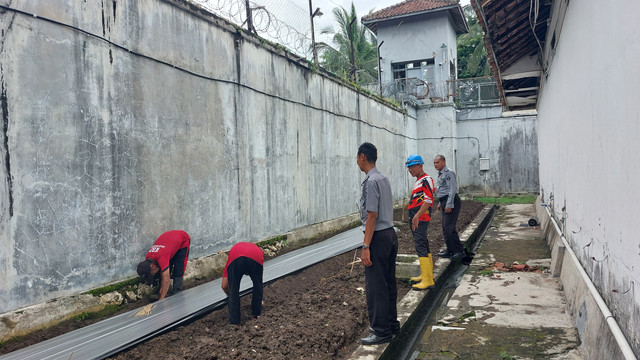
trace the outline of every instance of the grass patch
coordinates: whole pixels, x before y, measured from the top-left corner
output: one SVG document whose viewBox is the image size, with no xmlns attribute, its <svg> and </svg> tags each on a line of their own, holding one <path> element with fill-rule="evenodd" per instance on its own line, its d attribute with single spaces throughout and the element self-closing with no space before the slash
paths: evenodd
<svg viewBox="0 0 640 360">
<path fill-rule="evenodd" d="M 475 317 L 476 315 L 475 311 L 471 311 L 471 312 L 464 314 L 459 318 L 460 321 L 464 321 L 466 319 L 471 317 Z"/>
<path fill-rule="evenodd" d="M 503 360 L 514 360 L 515 358 L 507 353 L 506 351 L 502 351 L 500 354 L 500 359 Z"/>
<path fill-rule="evenodd" d="M 77 321 L 81 322 L 83 321 L 97 319 L 101 319 L 105 317 L 110 316 L 122 308 L 118 305 L 106 305 L 102 310 L 94 312 L 83 312 L 80 314 L 75 316 L 70 319 L 72 321 Z"/>
<path fill-rule="evenodd" d="M 479 273 L 483 276 L 488 276 L 493 274 L 493 270 L 491 269 L 486 269 L 488 270 L 483 270 Z"/>
<path fill-rule="evenodd" d="M 88 291 L 83 294 L 89 294 L 95 296 L 100 296 L 114 291 L 125 290 L 123 289 L 129 290 L 133 286 L 137 284 L 142 282 L 142 277 L 137 277 L 132 279 L 99 288 Z"/>
<path fill-rule="evenodd" d="M 282 245 L 286 245 L 286 241 L 287 237 L 286 235 L 281 235 L 269 239 L 258 242 L 256 245 L 261 248 L 279 243 L 282 243 Z"/>
<path fill-rule="evenodd" d="M 522 195 L 506 195 L 498 197 L 474 197 L 473 200 L 484 203 L 491 204 L 505 205 L 508 204 L 532 204 L 536 201 L 537 195 L 531 194 L 524 194 Z"/>
</svg>

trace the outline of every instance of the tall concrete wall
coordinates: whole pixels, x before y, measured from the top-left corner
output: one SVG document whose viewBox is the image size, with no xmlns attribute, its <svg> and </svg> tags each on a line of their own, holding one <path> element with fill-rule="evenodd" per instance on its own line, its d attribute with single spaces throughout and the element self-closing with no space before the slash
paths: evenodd
<svg viewBox="0 0 640 360">
<path fill-rule="evenodd" d="M 584 268 L 610 309 L 636 354 L 640 356 L 640 247 L 637 231 L 640 196 L 640 146 L 637 140 L 640 129 L 637 81 L 640 77 L 640 69 L 633 65 L 640 61 L 640 31 L 635 14 L 640 13 L 640 2 L 628 2 L 622 7 L 595 0 L 584 2 L 570 2 L 562 26 L 556 29 L 550 29 L 549 38 L 555 34 L 555 56 L 550 58 L 548 73 L 540 96 L 537 127 L 540 158 L 540 185 L 544 203 L 549 203 L 553 194 L 554 214 L 559 221 L 563 217 L 562 208 L 566 209 L 565 223 L 566 227 L 565 235 Z M 599 353 L 614 354 L 595 348 L 600 346 L 617 347 L 615 343 L 584 343 L 595 359 Z M 584 326 L 585 320 L 579 299 L 568 299 L 577 305 L 572 310 L 578 325 Z M 599 312 L 589 312 L 588 317 L 602 317 Z"/>
<path fill-rule="evenodd" d="M 433 166 L 433 160 L 436 155 L 441 154 L 446 157 L 447 165 L 450 169 L 455 170 L 457 166 L 457 127 L 455 113 L 455 109 L 452 103 L 441 103 L 428 106 L 420 106 L 417 111 L 418 117 L 416 135 L 419 150 L 418 153 L 422 155 L 425 162 L 425 172 L 437 179 L 437 173 Z"/>
<path fill-rule="evenodd" d="M 458 113 L 458 173 L 461 191 L 467 193 L 491 195 L 497 195 L 507 193 L 537 193 L 539 188 L 538 169 L 538 139 L 536 131 L 536 115 L 511 116 L 507 114 L 503 115 L 500 107 L 490 107 L 461 109 Z M 479 157 L 489 158 L 489 171 L 480 171 Z"/>
<path fill-rule="evenodd" d="M 192 237 L 191 258 L 226 250 L 237 241 L 257 241 L 306 225 L 355 213 L 362 175 L 355 162 L 357 146 L 367 140 L 379 146 L 379 169 L 391 177 L 395 199 L 406 196 L 407 173 L 399 159 L 404 159 L 412 142 L 403 134 L 413 119 L 331 78 L 309 70 L 308 66 L 219 20 L 181 1 L 141 0 L 87 2 L 27 0 L 1 2 L 11 9 L 1 12 L 0 68 L 2 129 L 0 151 L 0 312 L 88 289 L 134 275 L 136 266 L 157 236 L 170 229 L 185 229 Z"/>
<path fill-rule="evenodd" d="M 538 156 L 536 126 L 536 117 L 531 115 L 513 116 L 503 114 L 500 106 L 490 107 L 456 109 L 451 102 L 418 107 L 416 113 L 416 148 L 409 148 L 414 152 L 422 155 L 426 163 L 425 171 L 436 178 L 437 174 L 431 163 L 436 154 L 443 154 L 447 160 L 447 166 L 456 172 L 460 192 L 464 194 L 485 195 L 493 196 L 510 193 L 535 193 L 539 190 L 538 173 Z M 488 158 L 490 167 L 488 171 L 480 171 L 480 158 Z"/>
</svg>

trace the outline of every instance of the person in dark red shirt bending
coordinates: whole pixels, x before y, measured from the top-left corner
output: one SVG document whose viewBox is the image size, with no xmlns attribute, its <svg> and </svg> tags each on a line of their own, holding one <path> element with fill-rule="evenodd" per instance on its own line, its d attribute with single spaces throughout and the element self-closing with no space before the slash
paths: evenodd
<svg viewBox="0 0 640 360">
<path fill-rule="evenodd" d="M 252 314 L 255 319 L 262 313 L 263 285 L 263 275 L 264 255 L 261 249 L 255 244 L 246 242 L 241 242 L 234 245 L 229 252 L 227 262 L 224 269 L 221 286 L 228 296 L 229 312 L 229 320 L 231 324 L 239 324 L 241 319 L 239 290 L 241 280 L 244 275 L 249 275 L 253 283 L 252 296 Z"/>
<path fill-rule="evenodd" d="M 175 294 L 181 291 L 183 277 L 186 269 L 190 244 L 190 237 L 185 231 L 179 230 L 172 230 L 162 234 L 147 253 L 144 261 L 140 262 L 137 267 L 138 274 L 143 277 L 148 285 L 152 285 L 154 281 L 154 277 L 159 273 L 161 279 L 160 283 L 159 298 L 161 300 L 165 298 L 169 288 L 170 278 L 173 278 L 173 293 Z"/>
</svg>

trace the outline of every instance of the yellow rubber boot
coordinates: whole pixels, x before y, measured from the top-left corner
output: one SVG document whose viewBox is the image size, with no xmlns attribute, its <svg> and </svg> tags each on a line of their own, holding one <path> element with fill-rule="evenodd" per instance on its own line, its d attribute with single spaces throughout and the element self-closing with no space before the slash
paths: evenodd
<svg viewBox="0 0 640 360">
<path fill-rule="evenodd" d="M 413 285 L 412 288 L 415 290 L 424 290 L 429 288 L 434 285 L 433 272 L 433 265 L 431 252 L 428 257 L 420 257 L 419 259 L 421 270 L 422 278 L 421 282 Z"/>
<path fill-rule="evenodd" d="M 410 278 L 411 282 L 418 283 L 422 281 L 423 275 L 423 270 L 421 265 L 420 268 L 421 272 L 419 276 Z"/>
</svg>

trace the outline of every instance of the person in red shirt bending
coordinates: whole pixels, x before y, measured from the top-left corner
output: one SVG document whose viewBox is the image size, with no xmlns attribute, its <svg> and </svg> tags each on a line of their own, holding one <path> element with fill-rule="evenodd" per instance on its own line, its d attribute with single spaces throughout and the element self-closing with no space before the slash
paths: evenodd
<svg viewBox="0 0 640 360">
<path fill-rule="evenodd" d="M 138 274 L 143 277 L 148 285 L 153 285 L 154 277 L 160 272 L 160 280 L 159 300 L 164 299 L 169 289 L 170 278 L 173 278 L 173 293 L 175 294 L 181 291 L 183 277 L 186 269 L 190 244 L 190 237 L 185 231 L 179 230 L 172 230 L 162 234 L 147 253 L 144 261 L 140 262 L 137 267 Z"/>
<path fill-rule="evenodd" d="M 223 272 L 221 287 L 228 296 L 229 312 L 229 320 L 231 324 L 240 324 L 241 315 L 240 310 L 240 302 L 239 291 L 241 279 L 245 275 L 249 275 L 253 283 L 252 296 L 252 314 L 255 319 L 261 314 L 263 302 L 263 275 L 264 255 L 261 249 L 255 244 L 246 242 L 241 242 L 234 245 L 229 252 L 228 259 Z"/>
<path fill-rule="evenodd" d="M 413 155 L 409 156 L 405 164 L 409 172 L 416 180 L 413 187 L 410 201 L 408 207 L 411 229 L 414 240 L 415 248 L 419 258 L 421 272 L 420 276 L 411 278 L 412 281 L 417 283 L 411 287 L 415 290 L 424 290 L 434 285 L 433 274 L 433 266 L 432 255 L 429 248 L 427 233 L 428 226 L 431 219 L 430 215 L 433 204 L 433 193 L 435 185 L 433 179 L 425 173 L 423 168 L 424 162 L 420 155 Z"/>
</svg>

